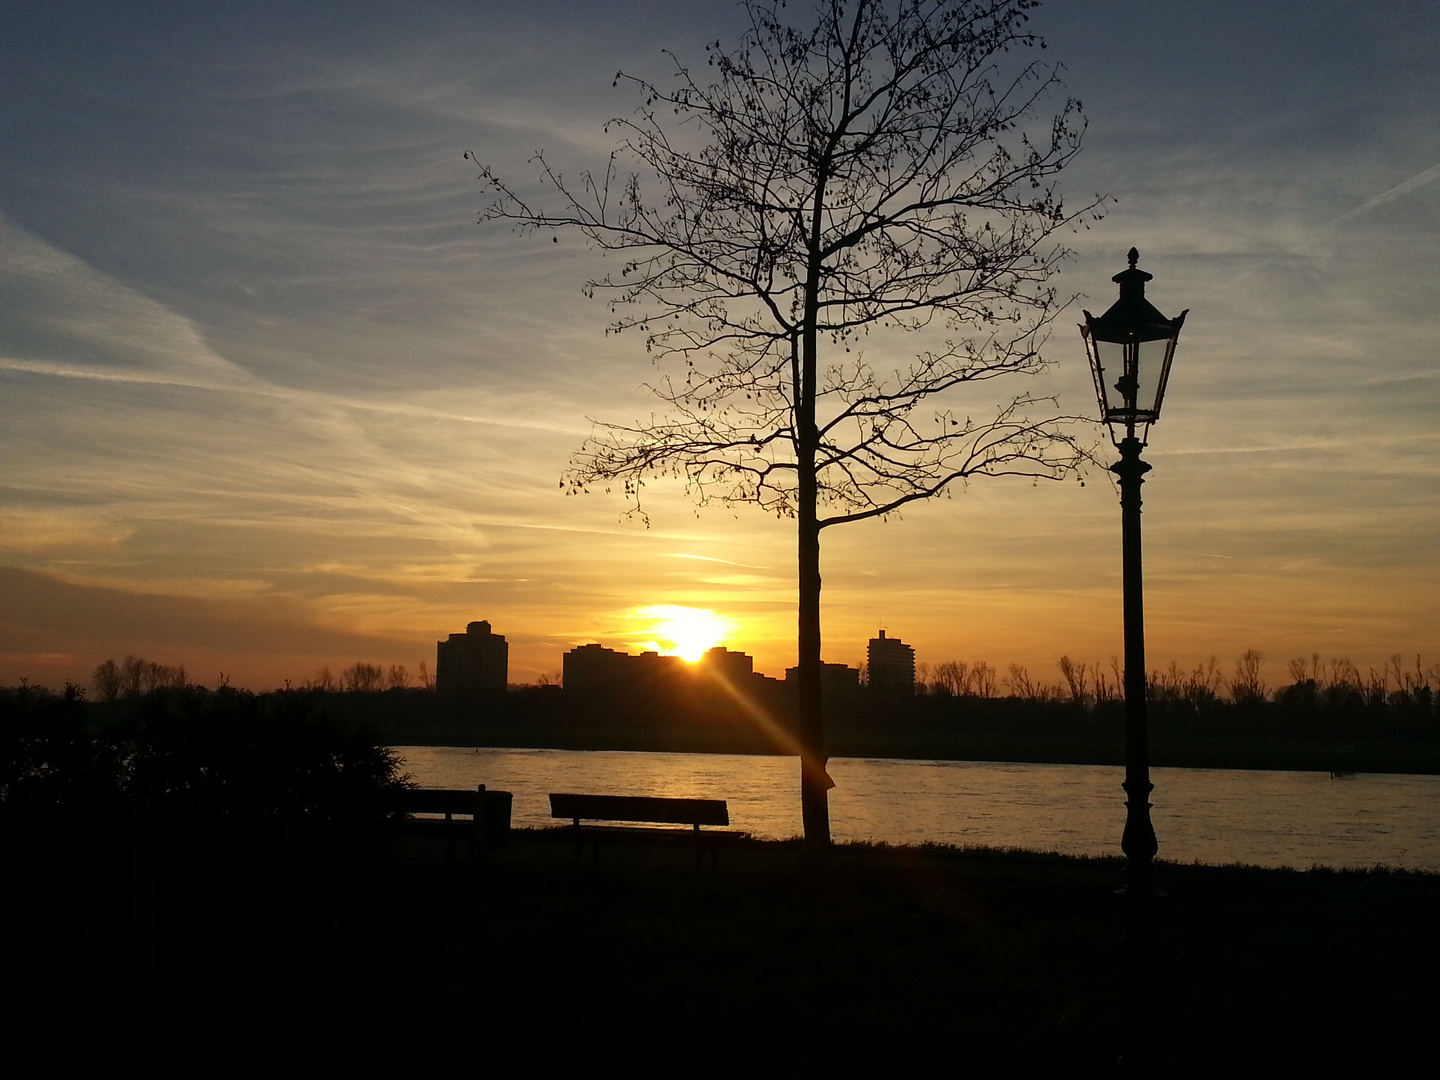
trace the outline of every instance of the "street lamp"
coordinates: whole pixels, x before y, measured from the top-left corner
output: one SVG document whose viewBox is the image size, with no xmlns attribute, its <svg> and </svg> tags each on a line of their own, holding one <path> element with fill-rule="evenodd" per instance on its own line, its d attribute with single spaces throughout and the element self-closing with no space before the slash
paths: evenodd
<svg viewBox="0 0 1440 1080">
<path fill-rule="evenodd" d="M 1141 542 L 1141 483 L 1150 466 L 1139 458 L 1151 427 L 1158 419 L 1178 336 L 1189 309 L 1171 321 L 1145 299 L 1144 287 L 1153 276 L 1137 268 L 1138 251 L 1132 247 L 1128 253 L 1129 268 L 1111 278 L 1119 285 L 1119 299 L 1098 319 L 1085 310 L 1085 323 L 1080 327 L 1093 373 L 1101 415 L 1122 458 L 1109 468 L 1119 479 L 1121 492 L 1123 549 L 1124 673 L 1127 817 L 1121 844 L 1127 859 L 1128 891 L 1137 901 L 1153 893 L 1152 862 L 1158 846 L 1150 816 L 1149 795 L 1153 788 L 1149 779 Z"/>
<path fill-rule="evenodd" d="M 1158 419 L 1178 336 L 1188 310 L 1170 321 L 1144 298 L 1144 286 L 1153 276 L 1137 268 L 1138 250 L 1128 251 L 1129 268 L 1112 277 L 1119 286 L 1120 298 L 1098 319 L 1085 310 L 1085 323 L 1080 327 L 1093 373 L 1101 414 L 1122 457 L 1110 470 L 1118 476 L 1121 491 L 1123 552 L 1124 668 L 1127 815 L 1121 845 L 1127 857 L 1125 1011 L 1121 1072 L 1127 1076 L 1150 1076 L 1156 1061 L 1152 995 L 1147 987 L 1153 974 L 1153 860 L 1158 847 L 1151 817 L 1146 701 L 1140 489 L 1149 466 L 1139 458 L 1152 426 Z"/>
</svg>

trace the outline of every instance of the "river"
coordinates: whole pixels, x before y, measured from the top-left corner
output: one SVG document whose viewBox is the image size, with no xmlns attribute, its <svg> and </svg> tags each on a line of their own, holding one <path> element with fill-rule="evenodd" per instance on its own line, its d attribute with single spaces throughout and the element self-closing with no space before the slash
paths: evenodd
<svg viewBox="0 0 1440 1080">
<path fill-rule="evenodd" d="M 1174 862 L 1306 868 L 1390 867 L 1440 872 L 1440 775 L 1363 774 L 1333 779 L 1326 773 L 1153 768 L 1154 821 L 1162 859 Z M 832 835 L 836 841 L 873 840 L 896 844 L 937 843 L 1025 849 L 1091 856 L 1118 854 L 1125 813 L 1121 768 L 1096 766 L 851 758 L 832 758 L 828 769 L 837 786 L 830 793 Z M 396 747 L 413 779 L 423 787 L 472 787 L 479 783 L 514 793 L 512 825 L 549 826 L 548 792 L 573 792 L 719 798 L 727 800 L 732 827 L 761 838 L 782 839 L 801 834 L 797 763 L 794 758 L 648 752 Z"/>
</svg>

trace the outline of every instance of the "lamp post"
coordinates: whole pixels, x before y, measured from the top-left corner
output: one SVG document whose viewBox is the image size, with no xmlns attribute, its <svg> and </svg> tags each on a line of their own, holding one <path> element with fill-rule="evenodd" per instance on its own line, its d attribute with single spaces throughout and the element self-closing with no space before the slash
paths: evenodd
<svg viewBox="0 0 1440 1080">
<path fill-rule="evenodd" d="M 1121 846 L 1127 858 L 1128 892 L 1137 899 L 1153 894 L 1152 862 L 1158 847 L 1151 819 L 1146 693 L 1141 532 L 1141 484 L 1151 466 L 1140 459 L 1151 427 L 1158 419 L 1178 336 L 1188 310 L 1169 320 L 1145 299 L 1144 287 L 1153 276 L 1137 268 L 1138 251 L 1132 247 L 1128 253 L 1129 267 L 1112 278 L 1119 286 L 1119 299 L 1098 319 L 1085 310 L 1085 323 L 1080 327 L 1092 370 L 1102 417 L 1122 458 L 1109 468 L 1120 480 L 1122 517 L 1124 644 L 1124 690 L 1126 729 L 1126 773 L 1127 815 Z"/>
<path fill-rule="evenodd" d="M 1188 310 L 1171 321 L 1145 300 L 1144 286 L 1153 276 L 1137 268 L 1138 250 L 1128 251 L 1129 267 L 1112 278 L 1119 286 L 1119 299 L 1098 319 L 1085 310 L 1085 323 L 1080 327 L 1094 377 L 1100 411 L 1122 458 L 1110 468 L 1120 481 L 1122 521 L 1126 759 L 1125 782 L 1127 814 L 1121 845 L 1127 858 L 1125 1012 L 1123 1071 L 1128 1076 L 1148 1076 L 1155 1065 L 1153 1003 L 1147 986 L 1153 974 L 1151 920 L 1154 894 L 1153 865 L 1157 842 L 1151 818 L 1144 635 L 1140 488 L 1150 466 L 1139 458 L 1152 426 L 1158 419 L 1178 336 Z"/>
</svg>

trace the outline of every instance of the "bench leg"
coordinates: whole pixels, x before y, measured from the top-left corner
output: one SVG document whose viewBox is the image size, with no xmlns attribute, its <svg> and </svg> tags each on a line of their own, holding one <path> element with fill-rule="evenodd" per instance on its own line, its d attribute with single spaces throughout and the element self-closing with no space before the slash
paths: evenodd
<svg viewBox="0 0 1440 1080">
<path fill-rule="evenodd" d="M 485 843 L 486 817 L 486 785 L 480 783 L 476 790 L 476 800 L 470 828 L 467 833 L 469 854 L 471 862 L 488 861 L 488 850 Z"/>
<path fill-rule="evenodd" d="M 580 826 L 579 820 L 577 818 L 573 824 L 575 840 L 574 845 L 574 861 L 578 863 L 582 860 L 584 848 L 588 842 L 592 850 L 592 861 L 597 864 L 599 860 L 599 839 L 597 835 L 587 836 Z"/>
</svg>

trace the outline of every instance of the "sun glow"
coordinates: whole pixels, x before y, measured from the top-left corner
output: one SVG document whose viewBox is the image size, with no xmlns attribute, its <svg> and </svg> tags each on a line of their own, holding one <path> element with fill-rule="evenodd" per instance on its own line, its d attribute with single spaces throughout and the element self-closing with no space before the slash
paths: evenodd
<svg viewBox="0 0 1440 1080">
<path fill-rule="evenodd" d="M 666 655 L 677 655 L 690 662 L 697 661 L 706 650 L 720 644 L 730 636 L 738 626 L 734 621 L 717 615 L 713 611 L 673 605 L 660 605 L 636 609 L 635 617 L 654 621 L 648 631 L 653 640 L 638 643 L 642 648 L 654 650 Z"/>
</svg>

